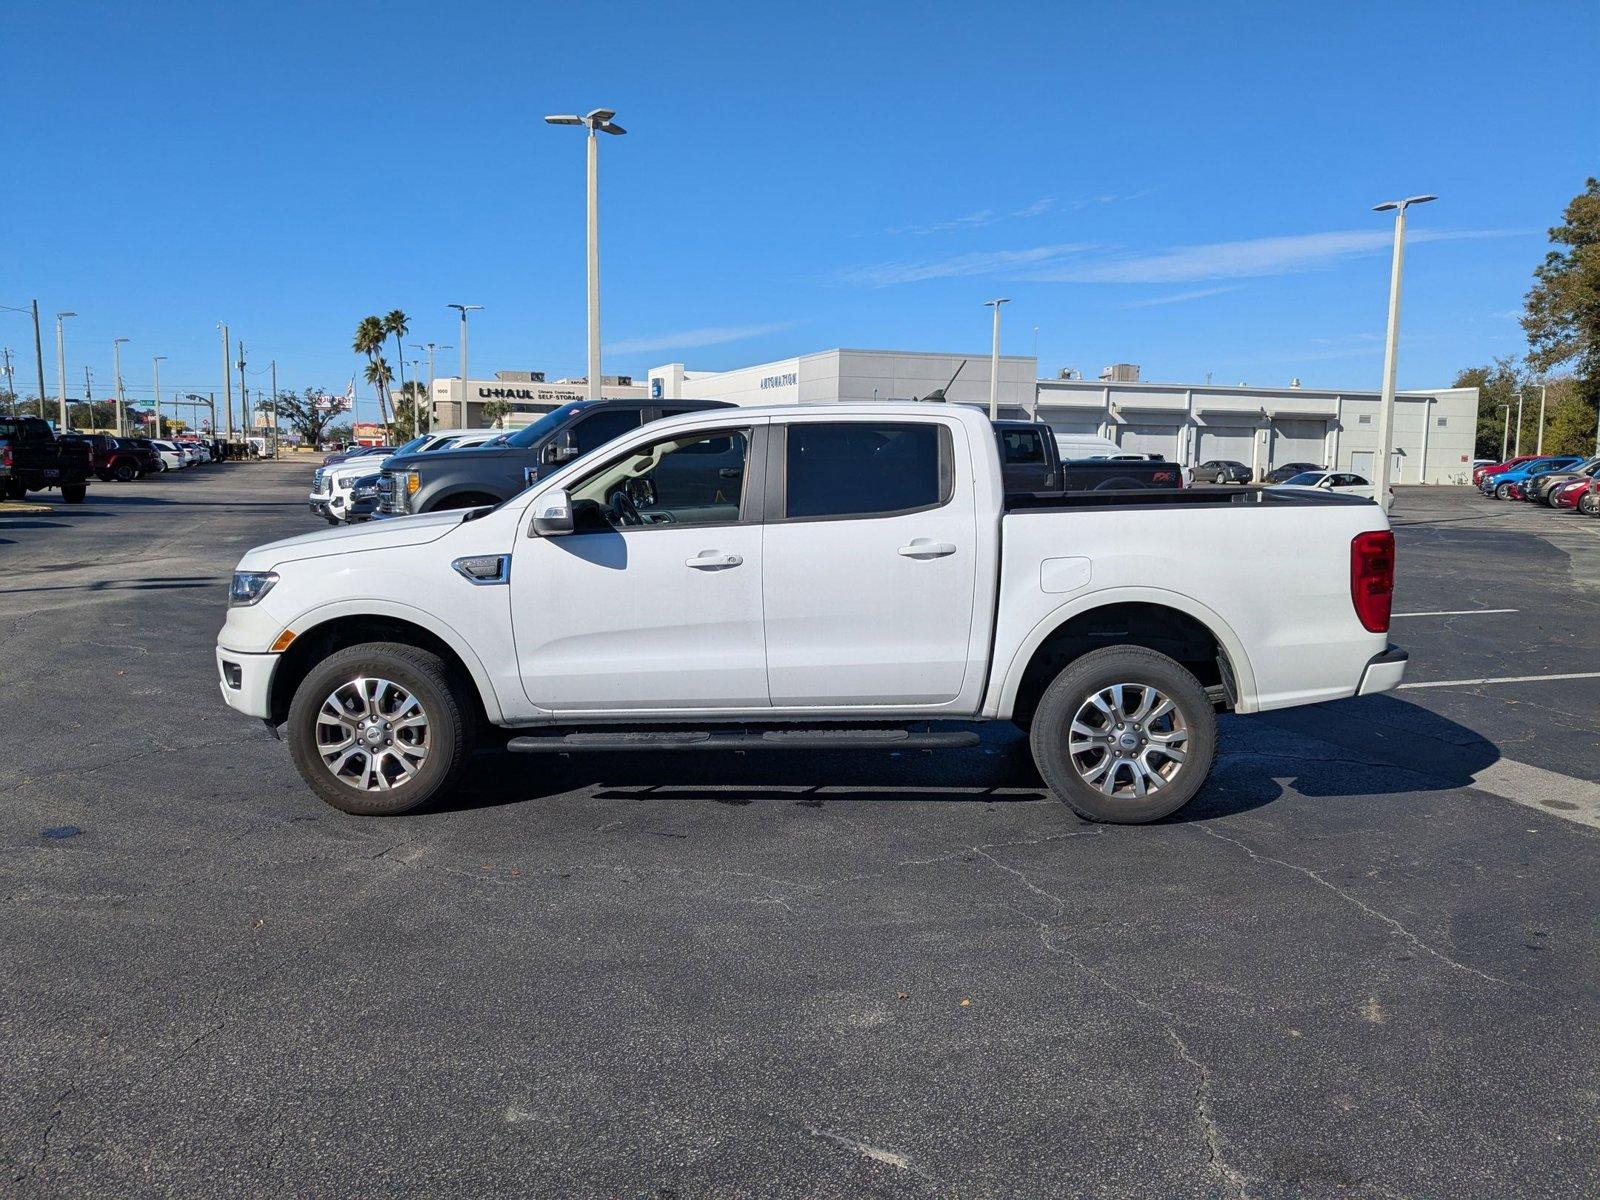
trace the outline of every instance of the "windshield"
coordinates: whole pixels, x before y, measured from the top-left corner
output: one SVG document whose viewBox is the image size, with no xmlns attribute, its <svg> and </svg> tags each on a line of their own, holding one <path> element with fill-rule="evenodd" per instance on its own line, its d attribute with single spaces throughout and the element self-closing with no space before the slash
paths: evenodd
<svg viewBox="0 0 1600 1200">
<path fill-rule="evenodd" d="M 525 427 L 506 438 L 503 444 L 521 449 L 534 446 L 565 423 L 570 417 L 586 408 L 589 402 L 580 402 L 575 404 L 562 407 L 548 413 L 532 424 Z"/>
<path fill-rule="evenodd" d="M 411 453 L 419 449 L 428 442 L 433 435 L 424 435 L 413 438 L 394 451 L 396 456 Z"/>
<path fill-rule="evenodd" d="M 1286 485 L 1297 486 L 1316 486 L 1323 478 L 1323 474 L 1319 472 L 1303 472 L 1292 477 L 1285 481 Z"/>
</svg>

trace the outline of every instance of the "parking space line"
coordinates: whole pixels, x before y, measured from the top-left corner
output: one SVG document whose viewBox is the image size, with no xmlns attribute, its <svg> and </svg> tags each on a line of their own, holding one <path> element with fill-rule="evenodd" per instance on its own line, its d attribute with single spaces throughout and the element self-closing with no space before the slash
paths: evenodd
<svg viewBox="0 0 1600 1200">
<path fill-rule="evenodd" d="M 1419 617 L 1432 617 L 1470 615 L 1503 614 L 1516 613 L 1521 610 L 1513 608 L 1488 608 L 1469 610 L 1447 610 L 1391 614 L 1392 619 Z"/>
<path fill-rule="evenodd" d="M 1487 677 L 1483 678 L 1417 682 L 1400 684 L 1400 690 L 1493 684 L 1573 680 L 1600 678 L 1600 671 L 1588 672 L 1508 677 Z"/>
<path fill-rule="evenodd" d="M 1600 830 L 1600 784 L 1594 783 L 1502 757 L 1474 775 L 1470 786 L 1545 814 Z"/>
</svg>

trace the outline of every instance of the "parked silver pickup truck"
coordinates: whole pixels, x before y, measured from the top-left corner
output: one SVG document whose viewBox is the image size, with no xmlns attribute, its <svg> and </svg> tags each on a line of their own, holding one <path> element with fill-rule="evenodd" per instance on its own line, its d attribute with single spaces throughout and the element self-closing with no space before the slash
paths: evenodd
<svg viewBox="0 0 1600 1200">
<path fill-rule="evenodd" d="M 704 410 L 641 426 L 491 508 L 444 511 L 308 535 L 252 549 L 237 566 L 217 653 L 223 699 L 237 711 L 283 727 L 301 775 L 326 801 L 352 814 L 402 813 L 452 788 L 474 743 L 491 737 L 516 753 L 970 746 L 974 722 L 1011 720 L 1028 730 L 1034 760 L 1048 787 L 1088 819 L 1151 822 L 1182 807 L 1202 786 L 1215 758 L 1217 708 L 1246 713 L 1385 691 L 1401 682 L 1407 657 L 1388 643 L 1394 540 L 1376 504 L 1337 495 L 1252 490 L 1095 492 L 1059 497 L 1005 497 L 994 435 L 985 414 L 957 406 L 883 404 Z"/>
</svg>

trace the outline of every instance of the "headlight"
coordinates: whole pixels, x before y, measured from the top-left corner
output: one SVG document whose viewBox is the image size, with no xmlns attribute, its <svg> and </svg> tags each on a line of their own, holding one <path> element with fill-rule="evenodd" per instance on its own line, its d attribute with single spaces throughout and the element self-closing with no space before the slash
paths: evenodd
<svg viewBox="0 0 1600 1200">
<path fill-rule="evenodd" d="M 378 491 L 378 487 L 376 483 L 356 485 L 352 491 L 352 498 L 356 500 L 375 498 Z"/>
<path fill-rule="evenodd" d="M 245 572 L 235 571 L 232 576 L 229 591 L 229 607 L 239 607 L 253 605 L 266 595 L 279 580 L 277 572 Z"/>
</svg>

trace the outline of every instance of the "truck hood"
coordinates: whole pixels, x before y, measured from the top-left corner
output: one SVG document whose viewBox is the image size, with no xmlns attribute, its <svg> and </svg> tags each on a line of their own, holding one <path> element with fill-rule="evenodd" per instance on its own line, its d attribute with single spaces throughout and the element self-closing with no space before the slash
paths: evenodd
<svg viewBox="0 0 1600 1200">
<path fill-rule="evenodd" d="M 441 464 L 454 465 L 465 463 L 483 463 L 527 453 L 510 447 L 499 447 L 492 449 L 474 447 L 458 450 L 443 450 L 391 457 L 384 462 L 385 469 L 397 470 Z"/>
<path fill-rule="evenodd" d="M 242 558 L 237 569 L 247 571 L 265 571 L 284 563 L 339 554 L 413 546 L 435 541 L 459 525 L 467 514 L 464 510 L 448 510 L 371 523 L 365 523 L 322 530 L 252 548 Z"/>
</svg>

